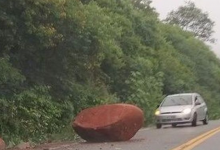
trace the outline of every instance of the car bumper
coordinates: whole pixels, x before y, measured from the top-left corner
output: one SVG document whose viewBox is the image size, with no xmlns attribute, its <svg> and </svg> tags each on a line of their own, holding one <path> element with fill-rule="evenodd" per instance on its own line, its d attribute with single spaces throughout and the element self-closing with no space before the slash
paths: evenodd
<svg viewBox="0 0 220 150">
<path fill-rule="evenodd" d="M 161 114 L 156 116 L 156 123 L 164 124 L 168 124 L 179 123 L 179 124 L 184 123 L 188 123 L 192 122 L 193 118 L 193 117 L 190 112 L 190 114 L 177 113 L 179 114 Z"/>
</svg>

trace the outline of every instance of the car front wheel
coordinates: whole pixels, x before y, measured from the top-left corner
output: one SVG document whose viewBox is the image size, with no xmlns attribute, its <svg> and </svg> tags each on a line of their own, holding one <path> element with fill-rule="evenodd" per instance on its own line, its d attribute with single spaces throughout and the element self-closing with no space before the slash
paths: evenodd
<svg viewBox="0 0 220 150">
<path fill-rule="evenodd" d="M 172 127 L 176 127 L 177 125 L 178 124 L 174 123 L 173 122 Z"/>
<path fill-rule="evenodd" d="M 192 126 L 197 126 L 197 115 L 198 114 L 194 113 L 192 122 Z"/>
<path fill-rule="evenodd" d="M 157 130 L 158 128 L 159 130 L 162 126 L 162 124 L 158 123 L 156 125 Z"/>
</svg>

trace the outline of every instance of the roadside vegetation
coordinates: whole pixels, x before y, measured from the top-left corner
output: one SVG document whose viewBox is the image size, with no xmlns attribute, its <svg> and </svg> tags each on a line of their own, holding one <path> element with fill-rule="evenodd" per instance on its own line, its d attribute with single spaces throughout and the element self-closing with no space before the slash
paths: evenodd
<svg viewBox="0 0 220 150">
<path fill-rule="evenodd" d="M 203 96 L 209 107 L 209 114 L 211 119 L 220 118 L 220 61 L 203 41 L 195 36 L 192 32 L 184 30 L 179 26 L 160 21 L 156 12 L 150 5 L 149 0 L 144 3 L 139 1 L 117 0 L 1 0 L 0 4 L 0 109 L 0 135 L 10 146 L 23 141 L 42 142 L 59 137 L 65 140 L 75 137 L 71 127 L 72 120 L 82 109 L 101 104 L 122 102 L 138 105 L 144 112 L 146 126 L 154 122 L 153 114 L 156 107 L 166 94 L 186 92 L 197 92 Z M 65 132 L 74 136 L 61 136 Z"/>
</svg>

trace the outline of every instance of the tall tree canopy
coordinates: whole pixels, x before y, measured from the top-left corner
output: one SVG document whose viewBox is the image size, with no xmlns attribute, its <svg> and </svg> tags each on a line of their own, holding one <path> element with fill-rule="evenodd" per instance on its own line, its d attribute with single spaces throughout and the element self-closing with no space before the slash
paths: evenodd
<svg viewBox="0 0 220 150">
<path fill-rule="evenodd" d="M 185 6 L 183 6 L 179 7 L 176 11 L 172 11 L 170 12 L 165 20 L 165 22 L 166 22 L 173 25 L 178 25 L 184 30 L 189 31 L 193 33 L 195 37 L 197 37 L 204 41 L 214 42 L 216 40 L 212 38 L 212 34 L 214 33 L 213 26 L 214 28 L 214 21 L 212 21 L 209 17 L 208 13 L 202 11 L 201 9 L 197 8 L 193 2 L 187 2 Z"/>
</svg>

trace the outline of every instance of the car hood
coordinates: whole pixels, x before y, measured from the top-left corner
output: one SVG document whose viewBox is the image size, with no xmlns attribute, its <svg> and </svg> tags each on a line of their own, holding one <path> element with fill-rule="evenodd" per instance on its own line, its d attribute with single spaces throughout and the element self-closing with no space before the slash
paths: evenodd
<svg viewBox="0 0 220 150">
<path fill-rule="evenodd" d="M 160 107 L 160 113 L 168 113 L 172 112 L 176 113 L 181 112 L 185 109 L 190 108 L 191 110 L 192 106 L 190 105 L 184 105 L 182 106 L 174 106 Z"/>
</svg>

